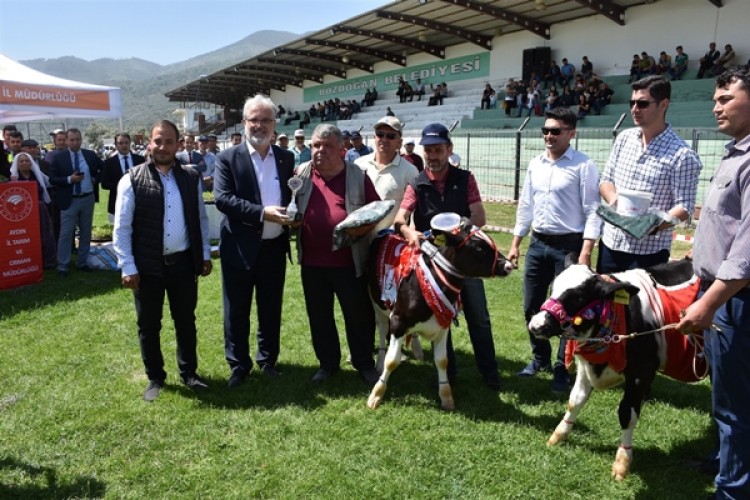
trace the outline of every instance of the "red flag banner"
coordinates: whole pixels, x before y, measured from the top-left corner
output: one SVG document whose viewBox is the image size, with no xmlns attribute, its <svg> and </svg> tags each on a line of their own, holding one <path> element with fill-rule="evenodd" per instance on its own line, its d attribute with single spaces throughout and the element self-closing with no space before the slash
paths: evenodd
<svg viewBox="0 0 750 500">
<path fill-rule="evenodd" d="M 31 283 L 41 282 L 43 276 L 42 251 L 41 241 L 37 184 L 32 182 L 9 182 L 0 184 L 0 289 L 8 289 Z"/>
</svg>

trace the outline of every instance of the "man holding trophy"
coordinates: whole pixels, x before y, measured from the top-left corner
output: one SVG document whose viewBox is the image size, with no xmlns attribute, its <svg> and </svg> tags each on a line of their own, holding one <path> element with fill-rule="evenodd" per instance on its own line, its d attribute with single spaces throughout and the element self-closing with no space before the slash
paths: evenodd
<svg viewBox="0 0 750 500">
<path fill-rule="evenodd" d="M 280 328 L 287 255 L 290 255 L 289 226 L 295 218 L 288 213 L 295 211 L 290 184 L 294 185 L 294 154 L 271 144 L 275 126 L 276 107 L 270 99 L 257 94 L 246 101 L 243 110 L 243 119 L 246 141 L 221 152 L 217 157 L 214 184 L 216 206 L 222 213 L 220 253 L 222 266 L 225 354 L 231 373 L 228 385 L 232 388 L 241 385 L 254 365 L 249 354 L 250 320 L 251 303 L 255 291 L 258 323 L 256 363 L 266 376 L 275 377 L 281 375 L 276 366 L 280 348 Z"/>
</svg>

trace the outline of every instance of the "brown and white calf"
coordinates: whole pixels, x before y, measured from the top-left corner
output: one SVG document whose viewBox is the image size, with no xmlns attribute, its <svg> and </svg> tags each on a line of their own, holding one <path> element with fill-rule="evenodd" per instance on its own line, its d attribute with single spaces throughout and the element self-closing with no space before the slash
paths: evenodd
<svg viewBox="0 0 750 500">
<path fill-rule="evenodd" d="M 492 239 L 466 219 L 460 220 L 456 215 L 456 226 L 448 230 L 432 230 L 439 246 L 425 240 L 420 249 L 411 248 L 403 238 L 392 234 L 378 239 L 372 243 L 367 273 L 379 331 L 390 338 L 381 376 L 368 398 L 368 407 L 375 409 L 382 401 L 390 375 L 402 361 L 401 349 L 406 336 L 415 332 L 433 343 L 435 363 L 437 369 L 441 404 L 444 409 L 453 410 L 455 406 L 447 375 L 447 335 L 450 324 L 458 312 L 460 294 L 465 277 L 507 276 L 514 267 L 498 250 Z"/>
<path fill-rule="evenodd" d="M 691 261 L 681 260 L 653 267 L 646 270 L 639 269 L 608 275 L 597 275 L 584 265 L 571 265 L 557 277 L 553 284 L 551 297 L 529 323 L 530 332 L 541 339 L 559 335 L 568 339 L 568 354 L 575 354 L 577 376 L 569 397 L 566 413 L 548 440 L 548 445 L 555 445 L 567 438 L 593 389 L 606 389 L 624 382 L 624 390 L 618 411 L 622 435 L 612 468 L 612 475 L 619 481 L 629 474 L 633 456 L 633 433 L 640 416 L 642 404 L 649 392 L 656 373 L 660 372 L 675 379 L 690 382 L 697 381 L 707 373 L 701 338 L 685 336 L 673 329 L 662 327 L 678 324 L 681 311 L 696 299 L 700 282 L 693 274 Z"/>
</svg>

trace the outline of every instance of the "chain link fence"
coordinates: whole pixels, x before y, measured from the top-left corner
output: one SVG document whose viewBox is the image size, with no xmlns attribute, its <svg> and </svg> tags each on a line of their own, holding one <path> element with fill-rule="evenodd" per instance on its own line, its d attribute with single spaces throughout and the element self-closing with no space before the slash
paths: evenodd
<svg viewBox="0 0 750 500">
<path fill-rule="evenodd" d="M 476 178 L 485 201 L 505 202 L 518 200 L 529 161 L 544 151 L 544 143 L 539 129 L 532 128 L 520 130 L 455 130 L 452 134 L 454 145 L 454 152 L 461 156 L 461 167 L 470 169 Z M 680 129 L 674 131 L 681 137 L 697 152 L 703 165 L 698 186 L 697 203 L 701 204 L 709 183 L 724 153 L 724 147 L 730 138 L 713 129 Z M 589 128 L 580 128 L 571 144 L 577 150 L 589 156 L 595 161 L 601 173 L 605 166 L 615 139 L 620 130 Z"/>
</svg>

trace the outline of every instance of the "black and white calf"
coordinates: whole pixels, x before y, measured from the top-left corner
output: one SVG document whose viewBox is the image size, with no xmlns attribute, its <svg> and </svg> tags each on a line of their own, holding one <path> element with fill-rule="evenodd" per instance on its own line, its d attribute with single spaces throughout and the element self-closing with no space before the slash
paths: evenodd
<svg viewBox="0 0 750 500">
<path fill-rule="evenodd" d="M 633 433 L 641 413 L 641 408 L 657 372 L 682 381 L 697 381 L 708 373 L 702 353 L 702 338 L 685 336 L 670 327 L 678 323 L 681 311 L 696 300 L 700 281 L 693 275 L 691 262 L 683 260 L 652 267 L 607 275 L 597 275 L 584 265 L 571 265 L 557 277 L 553 284 L 551 297 L 529 323 L 529 331 L 540 338 L 563 336 L 569 339 L 568 348 L 575 353 L 577 375 L 564 416 L 548 440 L 548 445 L 556 445 L 568 437 L 579 414 L 594 388 L 605 389 L 624 382 L 625 386 L 618 413 L 622 436 L 612 468 L 612 475 L 619 481 L 629 474 L 633 456 L 632 447 Z"/>
<path fill-rule="evenodd" d="M 449 217 L 441 219 L 453 221 L 448 225 L 436 225 L 433 218 L 433 232 L 437 246 L 425 240 L 420 249 L 411 248 L 403 238 L 393 235 L 377 239 L 372 243 L 367 273 L 371 295 L 375 308 L 376 319 L 381 335 L 388 335 L 390 339 L 381 377 L 374 387 L 368 399 L 368 407 L 375 409 L 382 401 L 390 375 L 401 362 L 401 348 L 407 335 L 417 333 L 434 344 L 434 355 L 439 381 L 439 395 L 443 409 L 453 410 L 455 406 L 447 375 L 447 335 L 450 324 L 458 313 L 458 302 L 465 276 L 478 277 L 507 276 L 514 266 L 500 254 L 492 239 L 467 220 L 452 214 L 456 218 Z"/>
</svg>

